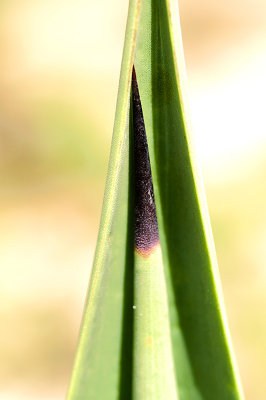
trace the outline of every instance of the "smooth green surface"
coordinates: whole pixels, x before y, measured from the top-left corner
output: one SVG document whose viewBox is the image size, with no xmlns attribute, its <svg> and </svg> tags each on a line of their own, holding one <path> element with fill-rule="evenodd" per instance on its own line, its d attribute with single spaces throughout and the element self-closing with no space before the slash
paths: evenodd
<svg viewBox="0 0 266 400">
<path fill-rule="evenodd" d="M 130 1 L 129 13 L 110 161 L 99 237 L 77 353 L 67 400 L 107 400 L 116 399 L 153 400 L 178 398 L 182 400 L 229 400 L 242 398 L 233 359 L 225 317 L 214 248 L 204 196 L 200 190 L 190 146 L 182 96 L 185 88 L 184 67 L 178 15 L 175 1 L 159 0 Z M 132 145 L 130 103 L 129 99 L 133 54 L 148 139 L 163 259 L 163 265 L 157 256 L 150 262 L 134 256 L 133 237 L 134 197 L 132 191 Z M 145 351 L 140 338 L 151 334 L 155 347 L 152 352 Z M 139 25 L 137 30 L 138 4 L 141 4 Z M 143 308 L 143 315 L 139 314 L 139 307 Z M 137 33 L 136 50 L 134 48 Z"/>
<path fill-rule="evenodd" d="M 149 146 L 161 243 L 165 268 L 170 311 L 170 322 L 178 388 L 180 399 L 240 399 L 238 383 L 235 374 L 228 336 L 225 326 L 226 322 L 222 320 L 222 297 L 218 298 L 217 289 L 219 282 L 217 277 L 217 267 L 208 218 L 203 201 L 199 202 L 199 186 L 195 180 L 195 170 L 191 161 L 181 89 L 178 77 L 183 75 L 183 67 L 182 46 L 177 18 L 170 21 L 169 15 L 174 15 L 173 3 L 161 0 L 143 1 L 138 34 L 135 61 L 135 65 Z M 174 45 L 179 49 L 176 53 Z"/>
<path fill-rule="evenodd" d="M 161 246 L 157 245 L 154 252 L 147 257 L 144 257 L 135 252 L 134 267 L 134 339 L 133 346 L 134 350 L 133 357 L 133 400 L 148 399 L 158 400 L 163 399 L 174 400 L 178 399 L 170 331 L 168 303 L 163 264 L 162 261 Z"/>
<path fill-rule="evenodd" d="M 131 222 L 130 211 L 132 207 L 128 204 L 132 201 L 129 192 L 129 111 L 131 76 L 139 8 L 139 0 L 134 0 L 130 2 L 120 80 L 114 130 L 101 222 L 94 263 L 83 318 L 81 332 L 67 399 L 73 400 L 94 399 L 129 399 L 131 391 L 132 347 L 132 305 L 130 314 L 125 313 L 128 303 L 132 304 L 132 290 L 133 283 L 130 277 L 132 269 L 133 257 L 129 258 L 127 254 L 133 254 L 133 249 L 129 249 L 132 243 L 129 236 L 132 231 L 129 227 Z"/>
</svg>

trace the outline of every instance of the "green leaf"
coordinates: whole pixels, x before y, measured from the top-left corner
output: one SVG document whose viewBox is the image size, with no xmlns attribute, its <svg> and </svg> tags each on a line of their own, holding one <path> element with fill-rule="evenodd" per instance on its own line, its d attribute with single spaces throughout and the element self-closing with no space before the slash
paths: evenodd
<svg viewBox="0 0 266 400">
<path fill-rule="evenodd" d="M 138 0 L 130 1 L 121 72 L 113 137 L 100 228 L 94 262 L 83 318 L 80 337 L 68 395 L 68 399 L 106 399 L 129 398 L 132 365 L 131 360 L 133 312 L 132 305 L 129 313 L 125 312 L 132 303 L 133 290 L 132 273 L 133 259 L 131 255 L 133 250 L 130 234 L 131 217 L 130 213 L 132 200 L 129 194 L 129 108 L 132 69 L 140 4 Z"/>
<path fill-rule="evenodd" d="M 75 362 L 67 400 L 93 399 L 98 400 L 124 399 L 145 400 L 173 399 L 190 400 L 207 399 L 226 400 L 243 398 L 235 366 L 226 320 L 220 285 L 215 253 L 206 204 L 192 155 L 184 104 L 185 79 L 183 53 L 176 0 L 130 0 L 129 10 L 111 153 L 100 230 Z M 148 144 L 160 240 L 144 249 L 138 245 L 136 223 L 139 191 L 138 184 L 138 166 L 142 160 L 136 154 L 136 117 L 134 109 L 134 96 L 130 102 L 130 93 L 133 58 L 135 66 Z"/>
</svg>

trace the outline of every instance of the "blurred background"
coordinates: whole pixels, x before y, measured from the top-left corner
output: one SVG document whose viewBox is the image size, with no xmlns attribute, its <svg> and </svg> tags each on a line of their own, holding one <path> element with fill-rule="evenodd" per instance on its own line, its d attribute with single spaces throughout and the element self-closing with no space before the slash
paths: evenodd
<svg viewBox="0 0 266 400">
<path fill-rule="evenodd" d="M 70 375 L 98 229 L 113 123 L 127 10 L 127 0 L 2 0 L 0 4 L 0 296 L 0 399 L 9 400 L 64 400 Z M 201 167 L 206 189 L 232 339 L 247 400 L 262 400 L 266 398 L 265 366 L 266 362 L 266 131 L 266 1 L 260 0 L 210 1 L 180 0 L 180 10 L 189 88 L 191 118 L 196 151 Z"/>
</svg>

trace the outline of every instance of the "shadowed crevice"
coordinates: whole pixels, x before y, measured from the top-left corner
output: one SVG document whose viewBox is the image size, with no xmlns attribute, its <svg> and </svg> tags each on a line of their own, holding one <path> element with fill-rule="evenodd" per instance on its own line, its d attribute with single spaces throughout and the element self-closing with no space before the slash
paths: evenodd
<svg viewBox="0 0 266 400">
<path fill-rule="evenodd" d="M 144 257 L 148 256 L 159 242 L 158 228 L 150 163 L 146 134 L 135 69 L 133 66 L 132 77 L 132 93 L 130 106 L 129 125 L 129 152 L 128 193 L 128 208 L 127 237 L 126 242 L 127 244 L 125 266 L 123 308 L 123 318 L 122 339 L 120 365 L 120 377 L 119 400 L 132 400 L 132 381 L 133 353 L 134 311 L 133 307 L 134 301 L 134 246 L 138 253 Z"/>
<path fill-rule="evenodd" d="M 159 241 L 158 227 L 157 220 L 151 171 L 149 154 L 143 115 L 135 70 L 133 66 L 132 79 L 132 99 L 133 121 L 134 143 L 135 184 L 135 248 L 138 253 L 143 256 L 148 256 Z"/>
<path fill-rule="evenodd" d="M 132 135 L 133 137 L 132 107 L 130 107 L 129 125 L 129 157 L 128 180 L 128 214 L 127 229 L 125 271 L 124 280 L 123 314 L 122 343 L 121 348 L 120 371 L 120 375 L 119 400 L 132 400 L 132 386 L 133 352 L 133 333 L 134 331 L 133 320 L 134 288 L 134 171 L 133 166 L 134 162 L 133 145 Z"/>
</svg>

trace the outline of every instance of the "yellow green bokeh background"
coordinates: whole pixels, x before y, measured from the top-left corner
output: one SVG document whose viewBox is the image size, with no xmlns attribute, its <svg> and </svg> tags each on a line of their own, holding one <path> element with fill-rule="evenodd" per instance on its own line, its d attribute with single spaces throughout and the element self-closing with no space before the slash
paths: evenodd
<svg viewBox="0 0 266 400">
<path fill-rule="evenodd" d="M 0 6 L 0 311 L 0 400 L 64 400 L 70 375 L 98 229 L 114 116 L 127 9 L 127 0 L 2 0 Z M 190 115 L 196 154 L 201 167 L 206 189 L 232 339 L 247 400 L 263 400 L 266 396 L 265 366 L 266 362 L 266 125 L 266 2 L 261 0 L 210 1 L 180 0 L 180 10 L 189 88 Z"/>
</svg>

